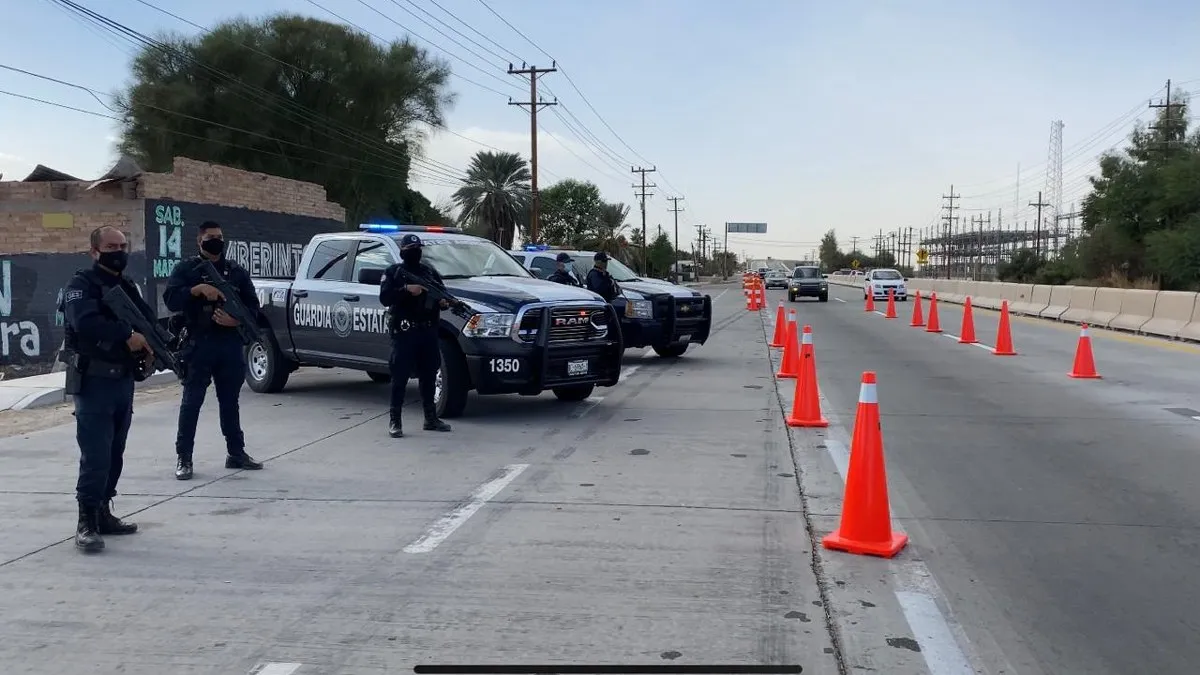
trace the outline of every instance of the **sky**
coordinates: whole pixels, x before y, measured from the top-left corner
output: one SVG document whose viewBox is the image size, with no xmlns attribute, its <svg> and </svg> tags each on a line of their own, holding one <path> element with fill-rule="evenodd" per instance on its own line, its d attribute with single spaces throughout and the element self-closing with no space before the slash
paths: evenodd
<svg viewBox="0 0 1200 675">
<path fill-rule="evenodd" d="M 727 222 L 766 222 L 767 234 L 729 234 L 727 247 L 738 254 L 797 259 L 810 255 L 827 230 L 834 228 L 845 251 L 853 240 L 865 251 L 876 234 L 911 227 L 917 232 L 938 222 L 952 184 L 960 217 L 1032 220 L 1038 191 L 1046 189 L 1051 123 L 1063 120 L 1063 213 L 1085 196 L 1100 153 L 1120 146 L 1137 121 L 1149 119 L 1151 99 L 1162 98 L 1168 77 L 1185 93 L 1200 88 L 1200 4 L 1180 0 L 1125 3 L 1067 0 L 964 3 L 938 0 L 903 3 L 789 0 L 446 0 L 315 0 L 322 6 L 390 41 L 406 34 L 451 65 L 457 100 L 446 116 L 447 131 L 435 130 L 423 147 L 425 158 L 461 171 L 484 145 L 530 155 L 529 114 L 507 100 L 528 100 L 528 81 L 506 74 L 510 58 L 546 68 L 553 57 L 560 69 L 539 79 L 542 95 L 560 102 L 539 114 L 539 183 L 542 189 L 565 177 L 594 181 L 608 200 L 631 204 L 631 224 L 641 226 L 631 167 L 654 167 L 645 218 L 651 238 L 659 226 L 674 237 L 670 197 L 680 197 L 679 246 L 686 249 L 705 225 L 721 243 Z M 105 114 L 104 106 L 85 91 L 0 68 L 0 122 L 0 175 L 19 181 L 38 163 L 87 179 L 98 177 L 114 163 L 115 121 L 10 96 L 14 93 Z M 0 66 L 20 68 L 104 92 L 117 92 L 129 83 L 130 44 L 82 23 L 52 0 L 8 0 L 0 24 Z M 236 16 L 257 17 L 285 11 L 341 22 L 308 0 L 73 0 L 145 34 L 168 30 L 197 35 L 200 30 L 152 9 L 151 4 L 205 27 Z M 455 187 L 425 170 L 411 182 L 435 203 L 449 197 Z"/>
</svg>

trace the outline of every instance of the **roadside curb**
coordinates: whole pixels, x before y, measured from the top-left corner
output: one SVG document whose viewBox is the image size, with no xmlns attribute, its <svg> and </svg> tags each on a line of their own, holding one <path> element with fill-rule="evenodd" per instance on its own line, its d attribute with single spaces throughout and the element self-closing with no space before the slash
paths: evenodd
<svg viewBox="0 0 1200 675">
<path fill-rule="evenodd" d="M 0 381 L 0 412 L 10 410 L 25 410 L 52 407 L 66 402 L 67 398 L 64 392 L 65 386 L 65 373 L 61 371 L 43 375 Z M 173 371 L 158 371 L 144 381 L 136 384 L 138 388 L 165 384 L 177 379 Z"/>
</svg>

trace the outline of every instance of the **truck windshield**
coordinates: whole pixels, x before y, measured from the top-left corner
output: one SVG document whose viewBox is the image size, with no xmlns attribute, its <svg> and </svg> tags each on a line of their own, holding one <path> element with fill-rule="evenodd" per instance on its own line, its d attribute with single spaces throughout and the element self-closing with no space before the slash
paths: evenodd
<svg viewBox="0 0 1200 675">
<path fill-rule="evenodd" d="M 805 267 L 797 267 L 793 273 L 793 278 L 800 279 L 812 279 L 819 278 L 820 274 L 817 268 Z"/>
<path fill-rule="evenodd" d="M 619 282 L 636 281 L 639 277 L 633 270 L 614 258 L 610 257 L 607 266 L 607 270 L 615 281 Z M 585 279 L 589 271 L 593 268 L 594 264 L 591 258 L 593 254 L 581 255 L 575 256 L 573 268 L 576 274 L 580 279 Z"/>
<path fill-rule="evenodd" d="M 488 240 L 470 241 L 448 241 L 426 240 L 423 253 L 423 261 L 435 269 L 445 279 L 466 278 L 480 276 L 511 276 L 528 278 L 532 275 L 509 254 L 498 246 Z"/>
</svg>

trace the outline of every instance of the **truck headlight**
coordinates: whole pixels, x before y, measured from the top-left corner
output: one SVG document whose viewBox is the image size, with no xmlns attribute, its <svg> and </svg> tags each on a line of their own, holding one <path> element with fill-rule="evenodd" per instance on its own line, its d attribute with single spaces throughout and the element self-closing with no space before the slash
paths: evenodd
<svg viewBox="0 0 1200 675">
<path fill-rule="evenodd" d="M 649 319 L 653 318 L 653 306 L 651 301 L 647 300 L 627 300 L 625 308 L 625 315 L 630 318 Z"/>
<path fill-rule="evenodd" d="M 463 335 L 473 338 L 504 338 L 510 336 L 515 320 L 515 315 L 508 313 L 477 313 L 467 321 L 462 330 Z"/>
</svg>

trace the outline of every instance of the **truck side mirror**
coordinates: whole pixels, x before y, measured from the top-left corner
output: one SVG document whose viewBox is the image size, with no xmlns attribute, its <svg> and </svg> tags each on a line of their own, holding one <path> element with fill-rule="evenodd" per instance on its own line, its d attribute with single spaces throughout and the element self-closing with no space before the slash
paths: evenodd
<svg viewBox="0 0 1200 675">
<path fill-rule="evenodd" d="M 359 284 L 376 285 L 381 285 L 384 271 L 383 269 L 375 268 L 370 268 L 366 269 L 362 269 L 359 271 L 357 280 Z"/>
</svg>

